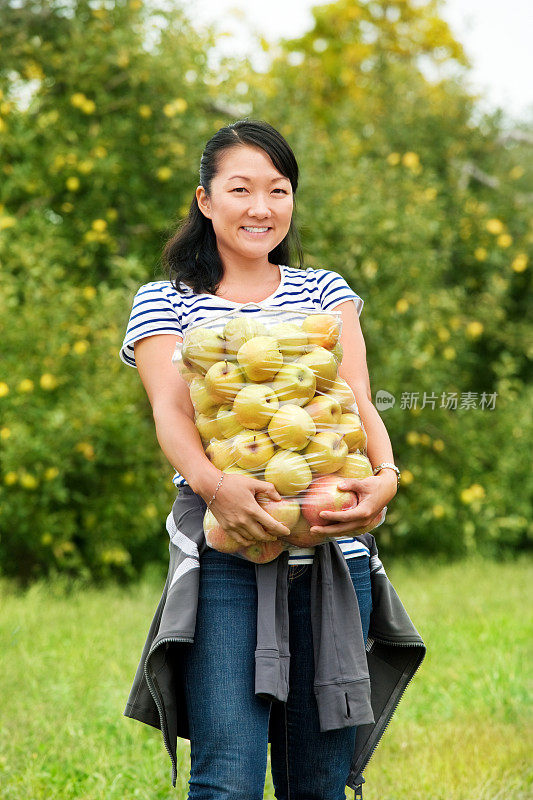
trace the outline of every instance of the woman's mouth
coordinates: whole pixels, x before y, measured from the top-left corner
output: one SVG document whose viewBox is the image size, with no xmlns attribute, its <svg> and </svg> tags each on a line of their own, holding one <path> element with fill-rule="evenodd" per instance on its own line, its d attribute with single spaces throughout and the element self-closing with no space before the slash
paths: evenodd
<svg viewBox="0 0 533 800">
<path fill-rule="evenodd" d="M 264 226 L 260 227 L 250 226 L 242 226 L 241 230 L 243 230 L 249 235 L 255 238 L 255 237 L 259 238 L 259 237 L 267 235 L 271 228 Z"/>
</svg>

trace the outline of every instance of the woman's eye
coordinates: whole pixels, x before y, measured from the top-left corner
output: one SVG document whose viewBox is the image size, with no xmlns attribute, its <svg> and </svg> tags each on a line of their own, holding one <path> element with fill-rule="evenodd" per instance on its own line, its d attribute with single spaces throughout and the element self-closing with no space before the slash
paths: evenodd
<svg viewBox="0 0 533 800">
<path fill-rule="evenodd" d="M 236 191 L 239 192 L 242 190 L 246 190 L 245 187 L 237 187 L 232 190 L 232 191 Z M 276 189 L 272 191 L 280 191 L 286 194 L 287 194 L 286 190 L 280 188 L 276 188 Z"/>
</svg>

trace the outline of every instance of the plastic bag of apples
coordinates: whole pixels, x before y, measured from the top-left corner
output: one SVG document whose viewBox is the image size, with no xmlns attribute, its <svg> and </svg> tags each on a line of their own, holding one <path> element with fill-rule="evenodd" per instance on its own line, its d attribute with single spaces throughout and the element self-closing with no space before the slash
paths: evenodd
<svg viewBox="0 0 533 800">
<path fill-rule="evenodd" d="M 208 457 L 223 472 L 247 474 L 272 483 L 283 498 L 277 502 L 258 494 L 257 500 L 267 512 L 290 529 L 290 535 L 271 542 L 260 542 L 244 547 L 223 530 L 212 512 L 207 510 L 204 517 L 204 530 L 207 544 L 213 548 L 258 563 L 269 562 L 290 546 L 312 547 L 334 537 L 317 536 L 310 532 L 311 526 L 323 524 L 319 515 L 322 510 L 343 510 L 357 505 L 358 499 L 354 492 L 339 489 L 337 484 L 347 477 L 363 478 L 374 474 L 366 452 L 367 439 L 353 392 L 338 372 L 343 356 L 340 340 L 342 322 L 341 313 L 267 308 L 257 303 L 248 303 L 189 327 L 182 342 L 177 344 L 172 360 L 189 386 L 191 401 L 195 410 L 195 422 Z M 386 507 L 363 529 L 354 529 L 353 536 L 372 530 L 385 521 Z"/>
</svg>

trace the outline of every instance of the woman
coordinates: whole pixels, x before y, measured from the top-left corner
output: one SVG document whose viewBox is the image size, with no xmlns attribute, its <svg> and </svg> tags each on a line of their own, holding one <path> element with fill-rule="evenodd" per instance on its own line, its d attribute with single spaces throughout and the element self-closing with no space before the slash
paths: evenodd
<svg viewBox="0 0 533 800">
<path fill-rule="evenodd" d="M 276 308 L 292 307 L 341 311 L 343 358 L 338 372 L 352 388 L 368 438 L 367 452 L 376 474 L 363 480 L 345 479 L 346 487 L 358 492 L 358 507 L 342 512 L 322 512 L 323 524 L 311 530 L 337 538 L 347 564 L 359 604 L 363 634 L 367 642 L 372 603 L 368 547 L 357 539 L 357 529 L 366 526 L 394 498 L 399 480 L 387 431 L 371 400 L 364 339 L 358 318 L 364 302 L 339 275 L 327 269 L 300 269 L 288 266 L 291 241 L 296 246 L 301 267 L 302 255 L 293 217 L 299 170 L 293 152 L 279 132 L 263 121 L 241 120 L 217 131 L 207 144 L 201 159 L 200 181 L 186 221 L 165 248 L 164 257 L 170 269 L 170 281 L 155 281 L 141 287 L 136 295 L 121 354 L 124 362 L 137 367 L 152 407 L 158 442 L 176 471 L 173 481 L 209 507 L 223 528 L 242 544 L 272 540 L 289 530 L 260 507 L 255 495 L 260 492 L 279 500 L 274 484 L 243 475 L 223 473 L 207 459 L 195 424 L 188 386 L 170 361 L 176 344 L 192 322 L 255 301 Z M 254 655 L 257 594 L 254 563 L 209 549 L 203 552 L 194 644 L 187 647 L 184 669 L 191 747 L 190 800 L 229 798 L 263 798 L 269 726 L 272 733 L 271 768 L 277 798 L 336 800 L 343 797 L 357 730 L 353 726 L 321 733 L 313 688 L 313 647 L 309 617 L 310 568 L 314 548 L 304 550 L 293 547 L 289 549 L 290 691 L 287 703 L 270 703 L 254 694 Z"/>
</svg>

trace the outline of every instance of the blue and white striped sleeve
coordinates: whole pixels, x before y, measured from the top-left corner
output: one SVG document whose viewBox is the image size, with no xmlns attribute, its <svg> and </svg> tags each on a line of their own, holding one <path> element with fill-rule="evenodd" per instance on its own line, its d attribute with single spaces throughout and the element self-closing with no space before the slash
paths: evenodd
<svg viewBox="0 0 533 800">
<path fill-rule="evenodd" d="M 321 308 L 324 310 L 332 310 L 341 303 L 347 300 L 353 299 L 358 316 L 360 316 L 364 304 L 364 300 L 360 296 L 354 292 L 343 277 L 334 271 L 322 269 L 315 270 Z"/>
<path fill-rule="evenodd" d="M 134 343 L 142 338 L 158 334 L 174 334 L 183 338 L 180 317 L 178 308 L 164 292 L 161 282 L 151 282 L 140 287 L 133 299 L 132 308 L 122 346 L 119 353 L 121 360 L 126 364 L 135 368 Z"/>
</svg>

